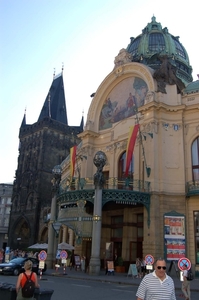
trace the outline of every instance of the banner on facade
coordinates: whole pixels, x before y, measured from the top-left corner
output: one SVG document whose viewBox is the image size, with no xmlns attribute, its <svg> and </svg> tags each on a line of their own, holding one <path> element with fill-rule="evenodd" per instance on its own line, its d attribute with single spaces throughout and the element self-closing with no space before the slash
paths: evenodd
<svg viewBox="0 0 199 300">
<path fill-rule="evenodd" d="M 126 163 L 125 176 L 128 176 L 129 169 L 132 158 L 133 153 L 134 149 L 135 143 L 136 140 L 139 127 L 139 124 L 134 125 L 136 126 L 131 126 L 130 129 L 127 145 L 126 154 Z"/>
</svg>

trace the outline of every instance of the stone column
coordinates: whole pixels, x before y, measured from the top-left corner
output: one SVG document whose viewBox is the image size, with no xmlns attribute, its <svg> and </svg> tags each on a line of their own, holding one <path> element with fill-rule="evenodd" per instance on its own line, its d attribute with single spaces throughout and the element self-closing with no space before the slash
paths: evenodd
<svg viewBox="0 0 199 300">
<path fill-rule="evenodd" d="M 52 192 L 51 211 L 50 220 L 48 228 L 48 250 L 46 262 L 47 266 L 48 269 L 52 268 L 56 258 L 55 247 L 54 247 L 56 239 L 56 233 L 53 227 L 53 223 L 56 221 L 57 211 L 57 204 L 56 197 L 59 186 L 59 185 L 61 178 L 61 170 L 60 166 L 55 166 L 52 172 L 53 172 L 53 178 L 51 182 L 52 182 Z"/>
<path fill-rule="evenodd" d="M 71 245 L 73 245 L 74 237 L 74 231 L 73 230 L 69 228 L 68 230 L 69 238 L 69 242 L 67 242 Z"/>
<path fill-rule="evenodd" d="M 68 227 L 64 225 L 63 228 L 63 233 L 62 242 L 67 242 L 68 238 L 68 230 L 67 229 Z"/>
<path fill-rule="evenodd" d="M 94 203 L 93 220 L 92 241 L 91 257 L 89 267 L 89 274 L 92 275 L 99 275 L 101 266 L 100 255 L 101 233 L 101 228 L 102 206 L 102 191 L 104 183 L 104 179 L 102 171 L 104 166 L 105 165 L 107 160 L 106 156 L 103 151 L 98 151 L 95 155 L 93 161 L 96 167 L 97 167 L 97 171 L 94 176 L 95 194 Z"/>
</svg>

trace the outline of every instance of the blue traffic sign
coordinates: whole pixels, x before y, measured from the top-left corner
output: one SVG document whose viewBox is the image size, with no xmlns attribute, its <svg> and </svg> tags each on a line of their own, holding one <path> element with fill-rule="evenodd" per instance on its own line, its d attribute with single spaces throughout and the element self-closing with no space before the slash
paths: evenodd
<svg viewBox="0 0 199 300">
<path fill-rule="evenodd" d="M 67 259 L 68 255 L 68 253 L 64 250 L 62 250 L 60 254 L 60 258 L 65 259 Z"/>
<path fill-rule="evenodd" d="M 185 257 L 181 258 L 178 260 L 178 268 L 182 271 L 186 269 L 187 270 L 189 270 L 191 267 L 191 263 L 189 259 Z"/>
<path fill-rule="evenodd" d="M 42 252 L 41 250 L 38 256 L 38 259 L 42 261 L 46 260 L 47 256 L 47 255 L 46 251 L 42 250 Z"/>
<path fill-rule="evenodd" d="M 148 264 L 152 265 L 154 262 L 154 257 L 153 256 L 149 254 L 150 255 L 146 255 L 145 257 L 145 261 L 147 265 Z"/>
</svg>

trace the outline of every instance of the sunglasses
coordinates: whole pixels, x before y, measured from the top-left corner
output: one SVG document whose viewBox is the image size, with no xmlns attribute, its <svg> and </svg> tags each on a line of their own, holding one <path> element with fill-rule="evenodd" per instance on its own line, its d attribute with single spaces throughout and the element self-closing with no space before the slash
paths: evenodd
<svg viewBox="0 0 199 300">
<path fill-rule="evenodd" d="M 157 266 L 157 269 L 161 270 L 159 269 L 163 268 L 161 269 L 166 270 L 166 266 Z"/>
</svg>

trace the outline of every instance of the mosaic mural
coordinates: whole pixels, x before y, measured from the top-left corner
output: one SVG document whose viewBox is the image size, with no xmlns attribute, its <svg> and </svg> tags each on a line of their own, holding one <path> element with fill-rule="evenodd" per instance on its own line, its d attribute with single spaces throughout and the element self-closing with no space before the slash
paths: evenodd
<svg viewBox="0 0 199 300">
<path fill-rule="evenodd" d="M 144 100 L 146 96 L 148 89 L 146 82 L 142 79 L 137 77 L 132 77 L 124 80 L 119 83 L 110 93 L 104 103 L 100 115 L 99 126 L 99 130 L 104 130 L 112 127 L 112 124 L 120 121 L 131 116 L 135 115 L 138 107 L 144 105 Z"/>
</svg>

